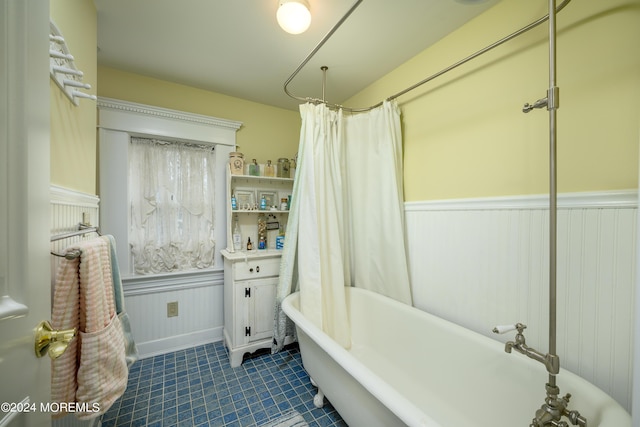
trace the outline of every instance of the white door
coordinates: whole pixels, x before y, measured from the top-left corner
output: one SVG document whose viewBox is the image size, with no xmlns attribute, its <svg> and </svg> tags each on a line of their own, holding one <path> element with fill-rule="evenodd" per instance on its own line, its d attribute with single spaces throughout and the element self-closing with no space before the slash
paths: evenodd
<svg viewBox="0 0 640 427">
<path fill-rule="evenodd" d="M 0 0 L 0 406 L 0 426 L 50 426 L 50 414 L 42 413 L 40 405 L 50 401 L 50 358 L 36 358 L 34 348 L 34 329 L 39 322 L 50 317 L 49 203 L 49 85 L 48 66 L 49 0 Z"/>
</svg>

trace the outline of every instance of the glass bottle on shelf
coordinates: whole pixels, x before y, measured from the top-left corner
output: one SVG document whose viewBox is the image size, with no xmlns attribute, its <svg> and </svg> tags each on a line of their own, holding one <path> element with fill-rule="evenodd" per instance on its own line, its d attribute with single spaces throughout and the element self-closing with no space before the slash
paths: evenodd
<svg viewBox="0 0 640 427">
<path fill-rule="evenodd" d="M 233 244 L 234 250 L 241 250 L 242 248 L 242 237 L 239 224 L 238 217 L 236 214 L 234 219 L 233 240 Z"/>
<path fill-rule="evenodd" d="M 281 224 L 279 224 L 279 228 L 278 235 L 276 238 L 276 249 L 283 249 L 284 245 L 285 233 L 284 226 Z"/>
<path fill-rule="evenodd" d="M 258 250 L 262 250 L 267 248 L 267 232 L 266 217 L 264 213 L 260 213 L 257 220 L 258 236 Z"/>
<path fill-rule="evenodd" d="M 272 164 L 271 160 L 267 160 L 267 164 L 265 166 L 265 171 L 264 175 L 268 177 L 274 177 L 275 175 L 274 165 Z"/>
<path fill-rule="evenodd" d="M 288 159 L 286 158 L 280 158 L 278 159 L 277 170 L 277 176 L 283 178 L 289 178 L 290 176 L 290 164 Z"/>
<path fill-rule="evenodd" d="M 254 176 L 259 176 L 260 174 L 260 168 L 258 164 L 256 159 L 252 159 L 252 163 L 249 166 L 249 175 Z"/>
<path fill-rule="evenodd" d="M 290 176 L 291 178 L 295 178 L 295 173 L 297 165 L 297 154 L 294 159 L 293 157 L 290 161 L 290 167 L 289 165 L 290 172 Z"/>
</svg>

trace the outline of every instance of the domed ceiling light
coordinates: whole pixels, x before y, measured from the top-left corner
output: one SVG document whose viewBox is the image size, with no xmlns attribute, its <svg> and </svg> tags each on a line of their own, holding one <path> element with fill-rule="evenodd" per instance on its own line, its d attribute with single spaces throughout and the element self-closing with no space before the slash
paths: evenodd
<svg viewBox="0 0 640 427">
<path fill-rule="evenodd" d="M 277 12 L 277 19 L 278 23 L 283 30 L 291 34 L 301 34 L 309 28 L 311 20 L 311 15 L 308 0 L 279 0 L 279 6 Z"/>
</svg>

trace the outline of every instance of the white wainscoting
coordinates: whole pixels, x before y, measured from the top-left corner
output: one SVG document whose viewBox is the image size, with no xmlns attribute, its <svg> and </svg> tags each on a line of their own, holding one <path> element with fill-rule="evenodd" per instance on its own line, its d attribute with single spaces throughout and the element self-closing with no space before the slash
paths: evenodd
<svg viewBox="0 0 640 427">
<path fill-rule="evenodd" d="M 223 325 L 223 270 L 199 271 L 158 276 L 123 276 L 126 309 L 130 317 L 132 331 L 141 357 L 148 357 L 184 348 L 221 340 Z M 50 232 L 52 236 L 78 230 L 78 224 L 84 221 L 94 225 L 99 224 L 99 205 L 100 199 L 96 196 L 56 186 L 51 186 L 51 219 Z M 51 243 L 51 251 L 62 253 L 65 248 L 84 238 L 96 236 L 92 234 L 85 236 L 76 236 Z M 179 302 L 179 316 L 167 318 L 167 302 Z M 55 285 L 55 276 L 60 258 L 51 256 L 52 293 Z"/>
<path fill-rule="evenodd" d="M 58 186 L 50 185 L 50 206 L 51 212 L 50 231 L 50 235 L 55 236 L 79 230 L 79 223 L 85 223 L 95 225 L 99 224 L 99 198 L 94 195 L 84 193 Z M 55 241 L 51 243 L 51 251 L 58 253 L 62 253 L 67 247 L 79 241 L 88 237 L 95 237 L 96 233 L 91 233 L 86 235 L 76 236 Z M 53 256 L 51 258 L 51 280 L 52 292 L 55 282 L 55 276 L 60 258 Z"/>
<path fill-rule="evenodd" d="M 495 325 L 522 322 L 528 326 L 525 334 L 528 344 L 543 352 L 548 351 L 548 291 L 549 275 L 548 196 L 532 196 L 405 203 L 410 271 L 415 306 L 483 334 L 504 342 L 513 339 L 513 334 L 498 336 L 491 332 Z M 558 196 L 557 279 L 557 348 L 562 368 L 573 371 L 603 389 L 630 411 L 631 403 L 633 352 L 633 329 L 636 264 L 637 191 L 566 194 Z M 562 393 L 579 393 L 579 390 L 563 390 L 561 373 L 557 379 Z M 541 378 L 541 396 L 544 391 L 545 378 Z M 514 352 L 513 357 L 525 357 Z"/>
<path fill-rule="evenodd" d="M 155 276 L 134 276 L 123 278 L 126 308 L 130 318 L 131 326 L 141 358 L 148 357 L 198 345 L 222 340 L 224 320 L 223 311 L 223 288 L 224 282 L 222 269 Z M 168 302 L 178 302 L 178 317 L 167 317 L 167 306 Z"/>
</svg>

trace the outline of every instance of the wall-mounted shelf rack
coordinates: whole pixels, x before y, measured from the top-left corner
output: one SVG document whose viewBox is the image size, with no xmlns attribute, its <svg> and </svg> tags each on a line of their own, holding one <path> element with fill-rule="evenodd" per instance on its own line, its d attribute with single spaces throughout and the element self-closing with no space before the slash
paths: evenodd
<svg viewBox="0 0 640 427">
<path fill-rule="evenodd" d="M 97 100 L 97 96 L 86 93 L 81 90 L 90 90 L 92 86 L 82 81 L 84 74 L 82 71 L 78 70 L 74 62 L 74 57 L 70 52 L 63 36 L 53 21 L 50 21 L 50 43 L 49 47 L 50 61 L 50 75 L 66 96 L 71 100 L 74 105 L 79 105 L 79 98 Z"/>
</svg>

